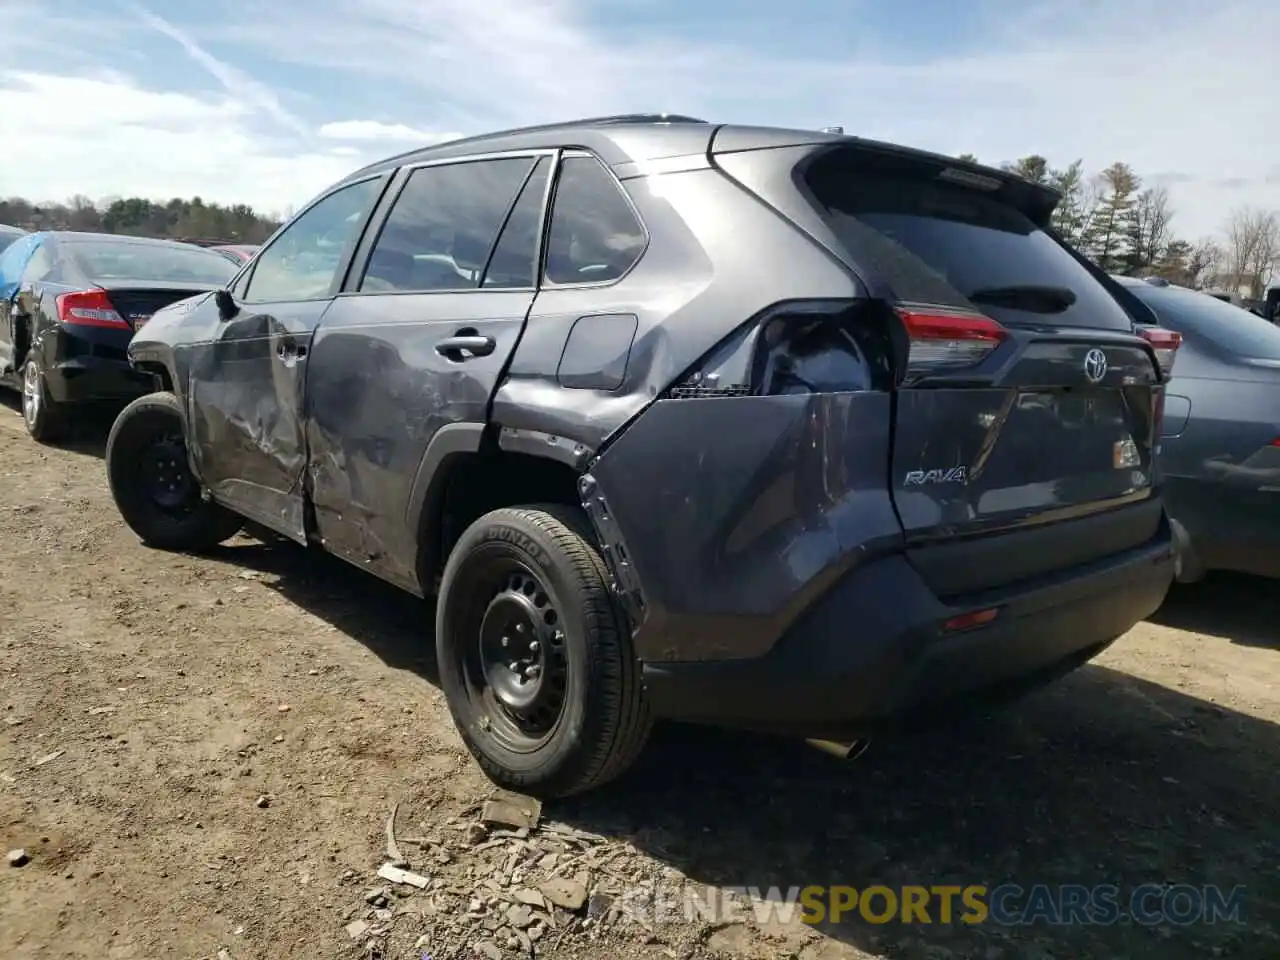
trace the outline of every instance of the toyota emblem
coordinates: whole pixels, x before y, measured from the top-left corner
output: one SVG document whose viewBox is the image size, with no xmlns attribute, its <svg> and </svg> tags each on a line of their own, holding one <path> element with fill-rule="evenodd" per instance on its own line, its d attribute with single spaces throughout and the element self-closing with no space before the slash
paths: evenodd
<svg viewBox="0 0 1280 960">
<path fill-rule="evenodd" d="M 1105 353 L 1100 349 L 1094 348 L 1089 350 L 1084 359 L 1084 373 L 1089 382 L 1096 384 L 1103 380 L 1107 372 L 1108 362 Z"/>
</svg>

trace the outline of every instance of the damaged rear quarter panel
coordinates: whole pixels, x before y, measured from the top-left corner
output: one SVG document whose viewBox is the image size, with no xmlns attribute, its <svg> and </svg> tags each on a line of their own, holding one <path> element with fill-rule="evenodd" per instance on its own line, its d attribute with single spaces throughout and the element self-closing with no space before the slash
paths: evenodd
<svg viewBox="0 0 1280 960">
<path fill-rule="evenodd" d="M 514 435 L 562 439 L 591 453 L 599 450 L 706 352 L 770 304 L 796 298 L 838 299 L 856 295 L 858 287 L 847 271 L 820 253 L 814 243 L 717 170 L 704 168 L 630 177 L 622 182 L 649 235 L 648 247 L 632 271 L 614 283 L 543 287 L 537 294 L 515 354 L 494 397 L 492 419 Z M 628 335 L 586 339 L 583 327 L 599 318 L 615 333 L 625 322 Z M 563 363 L 580 372 L 589 368 L 601 372 L 595 379 L 565 377 Z"/>
<path fill-rule="evenodd" d="M 903 537 L 885 484 L 890 440 L 890 394 L 864 393 L 661 400 L 643 413 L 600 457 L 590 471 L 643 590 L 645 610 L 634 634 L 638 655 L 646 661 L 744 658 L 762 655 L 809 604 L 860 560 L 900 546 Z"/>
</svg>

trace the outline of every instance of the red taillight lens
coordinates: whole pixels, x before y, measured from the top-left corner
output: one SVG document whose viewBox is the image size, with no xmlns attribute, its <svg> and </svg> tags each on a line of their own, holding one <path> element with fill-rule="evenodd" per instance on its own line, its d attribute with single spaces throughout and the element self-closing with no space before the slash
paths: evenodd
<svg viewBox="0 0 1280 960">
<path fill-rule="evenodd" d="M 948 619 L 944 625 L 944 631 L 951 632 L 972 629 L 986 625 L 995 620 L 999 612 L 999 608 L 990 608 L 984 610 L 974 611 Z"/>
<path fill-rule="evenodd" d="M 69 325 L 89 326 L 132 329 L 116 310 L 105 291 L 101 290 L 92 290 L 62 294 L 56 297 L 56 307 L 60 322 Z"/>
<path fill-rule="evenodd" d="M 999 323 L 981 314 L 939 308 L 899 305 L 896 311 L 906 330 L 910 342 L 907 369 L 908 377 L 944 372 L 971 367 L 983 360 L 1005 340 L 1007 333 Z"/>
<path fill-rule="evenodd" d="M 1171 374 L 1176 358 L 1177 351 L 1181 344 L 1182 338 L 1178 332 L 1159 327 L 1141 327 L 1139 333 L 1152 347 L 1155 352 L 1163 379 L 1168 379 Z"/>
</svg>

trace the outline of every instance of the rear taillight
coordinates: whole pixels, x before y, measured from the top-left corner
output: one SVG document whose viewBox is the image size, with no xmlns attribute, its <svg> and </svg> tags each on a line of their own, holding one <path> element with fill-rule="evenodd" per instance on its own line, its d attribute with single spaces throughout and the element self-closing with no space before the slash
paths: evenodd
<svg viewBox="0 0 1280 960">
<path fill-rule="evenodd" d="M 1159 327 L 1142 327 L 1139 331 L 1141 335 L 1152 347 L 1156 355 L 1162 377 L 1165 381 L 1170 377 L 1182 339 L 1181 335 L 1174 331 Z"/>
<path fill-rule="evenodd" d="M 901 305 L 895 309 L 904 326 L 909 339 L 909 348 L 906 374 L 909 378 L 964 369 L 978 364 L 989 355 L 1005 340 L 1007 333 L 999 323 L 981 314 L 941 308 Z"/>
<path fill-rule="evenodd" d="M 892 340 L 883 313 L 872 300 L 791 300 L 772 305 L 735 330 L 677 380 L 664 396 L 673 399 L 841 393 L 891 389 L 894 373 Z"/>
<path fill-rule="evenodd" d="M 67 325 L 89 326 L 130 329 L 128 322 L 118 313 L 104 290 L 90 290 L 63 294 L 56 297 L 56 308 L 60 322 Z"/>
</svg>

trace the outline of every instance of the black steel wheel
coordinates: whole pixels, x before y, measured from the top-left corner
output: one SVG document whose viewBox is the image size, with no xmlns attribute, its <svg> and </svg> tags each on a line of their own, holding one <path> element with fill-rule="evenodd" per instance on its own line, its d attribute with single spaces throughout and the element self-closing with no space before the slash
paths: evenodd
<svg viewBox="0 0 1280 960">
<path fill-rule="evenodd" d="M 124 520 L 145 543 L 165 549 L 191 551 L 207 550 L 232 537 L 244 523 L 240 517 L 205 499 L 189 467 L 183 429 L 181 405 L 173 393 L 161 392 L 142 397 L 129 404 L 118 416 L 107 439 L 106 458 L 110 490 Z"/>
<path fill-rule="evenodd" d="M 551 592 L 527 565 L 508 557 L 493 557 L 489 569 L 492 597 L 481 612 L 477 604 L 464 628 L 475 637 L 475 644 L 463 663 L 470 696 L 483 700 L 489 709 L 493 734 L 511 750 L 528 752 L 542 746 L 553 733 L 564 712 L 568 669 L 560 611 Z"/>
<path fill-rule="evenodd" d="M 437 610 L 436 645 L 442 685 L 455 722 L 470 752 L 492 780 L 503 786 L 546 797 L 563 796 L 593 788 L 623 773 L 642 748 L 651 726 L 629 637 L 613 601 L 603 563 L 584 532 L 586 519 L 562 506 L 499 509 L 479 519 L 464 532 L 446 564 Z"/>
</svg>

